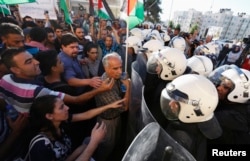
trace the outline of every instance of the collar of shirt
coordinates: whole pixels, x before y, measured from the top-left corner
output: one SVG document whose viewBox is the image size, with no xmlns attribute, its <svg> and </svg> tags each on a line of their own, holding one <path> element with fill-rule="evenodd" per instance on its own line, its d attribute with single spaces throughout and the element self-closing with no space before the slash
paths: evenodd
<svg viewBox="0 0 250 161">
<path fill-rule="evenodd" d="M 36 85 L 43 85 L 43 84 L 38 78 L 37 76 L 36 78 L 32 80 L 21 78 L 19 78 L 12 74 L 10 74 L 11 79 L 16 82 L 19 83 L 31 84 Z"/>
</svg>

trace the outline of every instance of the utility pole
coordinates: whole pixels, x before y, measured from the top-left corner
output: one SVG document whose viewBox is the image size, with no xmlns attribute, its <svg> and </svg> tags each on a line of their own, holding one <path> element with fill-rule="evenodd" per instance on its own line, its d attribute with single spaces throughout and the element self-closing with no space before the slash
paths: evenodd
<svg viewBox="0 0 250 161">
<path fill-rule="evenodd" d="M 171 5 L 169 17 L 169 22 L 171 18 L 172 8 L 173 4 L 173 0 L 171 0 Z"/>
</svg>

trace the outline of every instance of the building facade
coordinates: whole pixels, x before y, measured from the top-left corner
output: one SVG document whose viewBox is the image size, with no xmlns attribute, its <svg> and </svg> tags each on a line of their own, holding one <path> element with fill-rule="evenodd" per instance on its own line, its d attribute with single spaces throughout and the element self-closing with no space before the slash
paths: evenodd
<svg viewBox="0 0 250 161">
<path fill-rule="evenodd" d="M 241 40 L 245 37 L 249 37 L 247 36 L 250 35 L 250 16 L 245 14 L 246 13 L 239 13 L 235 16 L 231 10 L 232 9 L 222 9 L 217 13 L 213 13 L 210 11 L 204 13 L 197 11 L 193 9 L 191 9 L 187 11 L 180 11 L 174 12 L 174 16 L 173 20 L 174 24 L 180 24 L 181 26 L 181 30 L 185 32 L 190 32 L 192 25 L 197 24 L 199 27 L 199 37 L 202 38 L 206 37 L 207 34 L 211 34 L 218 39 L 233 40 L 237 41 Z"/>
</svg>

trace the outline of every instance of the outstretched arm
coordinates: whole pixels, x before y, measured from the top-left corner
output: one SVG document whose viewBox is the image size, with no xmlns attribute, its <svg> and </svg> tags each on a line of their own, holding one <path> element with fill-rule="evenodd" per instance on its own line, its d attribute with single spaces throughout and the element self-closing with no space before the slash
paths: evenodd
<svg viewBox="0 0 250 161">
<path fill-rule="evenodd" d="M 83 152 L 76 160 L 77 161 L 89 161 L 91 157 L 101 141 L 102 141 L 106 134 L 106 125 L 102 122 L 99 127 L 99 123 L 96 124 L 92 131 L 91 135 L 91 139 L 85 150 Z"/>
<path fill-rule="evenodd" d="M 108 79 L 104 81 L 103 81 L 100 87 L 92 90 L 88 92 L 85 92 L 85 93 L 78 96 L 73 96 L 65 94 L 65 96 L 63 100 L 65 103 L 80 104 L 81 104 L 87 101 L 92 98 L 96 95 L 102 92 L 109 90 L 113 87 L 114 83 L 114 80 L 109 81 Z"/>
<path fill-rule="evenodd" d="M 100 114 L 106 110 L 112 108 L 118 108 L 123 106 L 123 101 L 124 103 L 125 99 L 121 99 L 123 100 L 119 100 L 107 105 L 92 109 L 82 113 L 75 114 L 72 116 L 72 120 L 73 122 L 85 120 L 90 119 Z"/>
</svg>

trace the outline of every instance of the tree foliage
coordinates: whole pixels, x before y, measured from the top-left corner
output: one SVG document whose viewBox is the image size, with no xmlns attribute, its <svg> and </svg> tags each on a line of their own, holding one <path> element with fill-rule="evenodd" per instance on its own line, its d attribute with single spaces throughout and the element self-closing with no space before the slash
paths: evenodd
<svg viewBox="0 0 250 161">
<path fill-rule="evenodd" d="M 173 30 L 174 26 L 174 22 L 173 21 L 169 21 L 168 23 L 168 27 L 172 28 Z"/>
<path fill-rule="evenodd" d="M 194 24 L 194 26 L 193 24 L 190 30 L 190 33 L 193 34 L 195 30 L 198 30 L 199 28 L 198 24 Z"/>
<path fill-rule="evenodd" d="M 162 10 L 160 6 L 161 2 L 161 0 L 144 0 L 144 10 L 146 13 L 145 17 L 145 21 L 149 21 L 155 23 L 157 23 L 161 21 L 160 18 L 160 13 L 162 13 Z"/>
<path fill-rule="evenodd" d="M 178 24 L 174 27 L 177 28 L 179 28 L 181 31 L 181 26 L 182 25 Z"/>
</svg>

